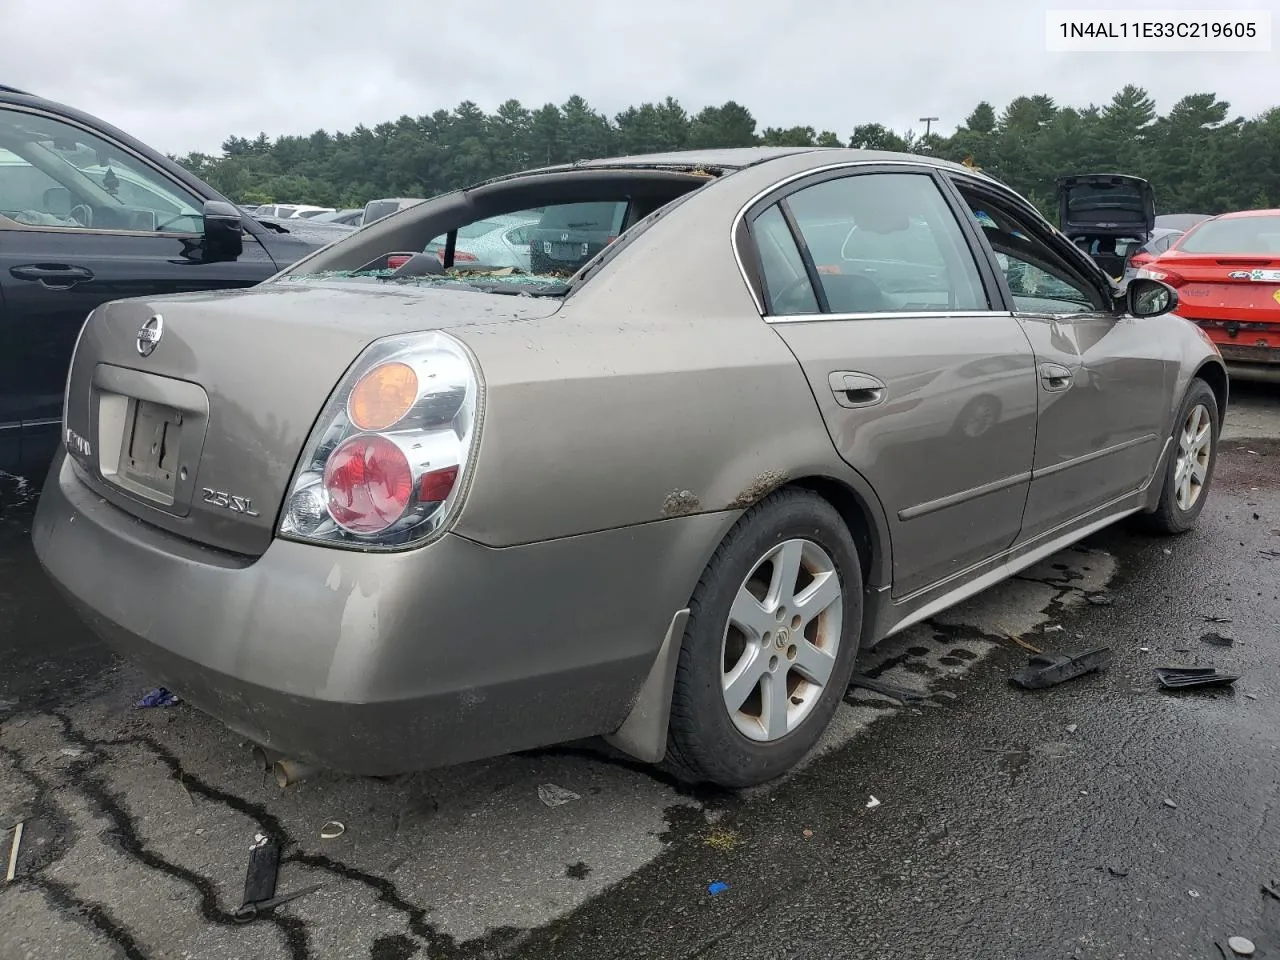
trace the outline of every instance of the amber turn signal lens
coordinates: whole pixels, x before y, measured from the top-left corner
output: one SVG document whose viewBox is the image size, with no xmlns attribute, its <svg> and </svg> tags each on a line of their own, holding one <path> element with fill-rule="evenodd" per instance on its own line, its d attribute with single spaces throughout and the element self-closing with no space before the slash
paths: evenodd
<svg viewBox="0 0 1280 960">
<path fill-rule="evenodd" d="M 348 417 L 359 430 L 374 431 L 386 429 L 401 420 L 412 408 L 418 397 L 418 378 L 412 367 L 400 362 L 387 362 L 373 368 L 357 382 L 348 400 Z"/>
</svg>

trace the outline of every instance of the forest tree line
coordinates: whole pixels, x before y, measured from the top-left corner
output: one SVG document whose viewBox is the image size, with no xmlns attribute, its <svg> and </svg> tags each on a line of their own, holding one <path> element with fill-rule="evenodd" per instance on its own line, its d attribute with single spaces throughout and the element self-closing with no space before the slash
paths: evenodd
<svg viewBox="0 0 1280 960">
<path fill-rule="evenodd" d="M 808 126 L 759 128 L 749 109 L 732 101 L 691 114 L 675 98 L 631 107 L 610 119 L 579 96 L 531 110 L 513 98 L 489 115 L 469 100 L 452 109 L 336 133 L 319 130 L 308 136 L 227 138 L 218 157 L 195 152 L 175 159 L 240 203 L 289 202 L 355 208 L 376 197 L 428 197 L 499 175 L 543 165 L 606 156 L 682 149 L 761 145 L 846 146 L 923 153 L 975 165 L 1023 193 L 1052 218 L 1054 179 L 1071 173 L 1120 172 L 1148 178 L 1154 188 L 1158 212 L 1218 213 L 1234 209 L 1280 206 L 1280 107 L 1251 119 L 1231 115 L 1230 106 L 1211 93 L 1186 95 L 1162 115 L 1145 89 L 1129 85 L 1103 106 L 1060 106 L 1049 95 L 1018 96 L 1000 111 L 982 101 L 951 135 L 897 132 L 873 121 L 855 125 L 847 135 Z"/>
</svg>

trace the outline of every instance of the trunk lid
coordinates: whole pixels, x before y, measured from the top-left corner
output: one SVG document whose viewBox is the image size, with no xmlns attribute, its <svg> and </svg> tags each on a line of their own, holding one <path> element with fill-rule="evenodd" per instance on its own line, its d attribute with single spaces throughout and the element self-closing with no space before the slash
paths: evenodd
<svg viewBox="0 0 1280 960">
<path fill-rule="evenodd" d="M 315 420 L 340 378 L 369 342 L 403 332 L 547 317 L 559 310 L 559 299 L 519 297 L 436 287 L 385 285 L 372 281 L 289 281 L 267 283 L 251 289 L 120 301 L 98 308 L 84 327 L 68 379 L 64 439 L 81 479 L 102 497 L 140 519 L 204 545 L 248 556 L 259 556 L 271 542 L 286 489 Z M 163 318 L 150 355 L 142 355 L 148 336 L 142 332 L 156 314 Z"/>
<path fill-rule="evenodd" d="M 1148 181 L 1134 176 L 1100 173 L 1060 177 L 1056 185 L 1060 230 L 1070 238 L 1130 237 L 1145 240 L 1155 226 L 1155 206 L 1154 193 Z"/>
<path fill-rule="evenodd" d="M 1177 289 L 1179 300 L 1178 314 L 1189 319 L 1273 323 L 1280 322 L 1280 256 L 1221 254 L 1187 254 L 1176 251 L 1166 253 L 1147 268 L 1166 276 L 1166 281 Z"/>
</svg>

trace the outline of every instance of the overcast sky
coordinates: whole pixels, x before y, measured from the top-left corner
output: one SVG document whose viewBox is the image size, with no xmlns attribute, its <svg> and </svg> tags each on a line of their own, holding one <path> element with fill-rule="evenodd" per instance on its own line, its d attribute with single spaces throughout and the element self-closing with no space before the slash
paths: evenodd
<svg viewBox="0 0 1280 960">
<path fill-rule="evenodd" d="M 1062 106 L 1104 102 L 1130 81 L 1148 89 L 1162 110 L 1189 92 L 1214 92 L 1247 117 L 1280 102 L 1277 54 L 1097 54 L 1045 52 L 1046 8 L 1272 8 L 1280 3 L 1246 0 L 1221 3 L 1071 0 L 895 0 L 875 12 L 870 0 L 794 0 L 789 4 L 746 0 L 490 0 L 481 4 L 443 0 L 218 0 L 0 0 L 4 36 L 0 81 L 95 113 L 165 152 L 216 151 L 228 134 L 307 134 L 318 128 L 341 130 L 434 111 L 470 98 L 488 112 L 510 97 L 534 108 L 578 93 L 610 117 L 629 105 L 673 95 L 692 113 L 704 106 L 737 99 L 765 126 L 810 125 L 846 136 L 858 123 L 878 121 L 902 131 L 933 115 L 947 133 L 984 98 L 999 108 L 1017 94 L 1048 93 Z"/>
</svg>

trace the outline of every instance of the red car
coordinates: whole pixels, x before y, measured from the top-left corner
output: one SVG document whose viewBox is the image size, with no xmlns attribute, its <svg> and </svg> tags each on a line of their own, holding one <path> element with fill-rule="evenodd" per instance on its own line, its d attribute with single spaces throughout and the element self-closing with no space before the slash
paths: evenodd
<svg viewBox="0 0 1280 960">
<path fill-rule="evenodd" d="M 1162 254 L 1145 265 L 1137 274 L 1163 281 L 1176 289 L 1180 300 L 1176 313 L 1202 326 L 1236 374 L 1258 373 L 1272 380 L 1280 375 L 1280 210 L 1253 210 L 1225 214 L 1204 220 L 1187 231 Z"/>
</svg>

